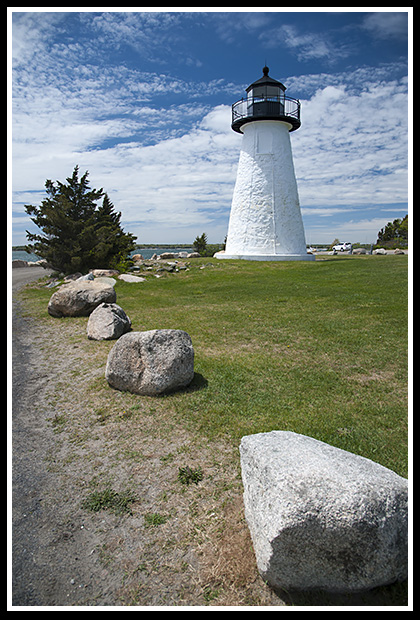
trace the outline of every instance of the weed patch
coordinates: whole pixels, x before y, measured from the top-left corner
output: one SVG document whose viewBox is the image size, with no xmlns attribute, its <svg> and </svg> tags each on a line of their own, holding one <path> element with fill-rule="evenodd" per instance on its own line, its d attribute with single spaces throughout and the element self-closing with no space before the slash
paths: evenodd
<svg viewBox="0 0 420 620">
<path fill-rule="evenodd" d="M 122 514 L 126 513 L 131 514 L 131 504 L 136 501 L 136 497 L 130 492 L 119 493 L 111 489 L 104 489 L 106 490 L 92 492 L 82 503 L 82 508 L 86 509 L 93 512 L 97 512 L 101 510 L 110 510 L 116 514 Z"/>
<path fill-rule="evenodd" d="M 166 523 L 169 517 L 166 515 L 158 513 L 149 513 L 145 515 L 144 514 L 144 519 L 146 526 L 153 527 L 155 527 L 163 524 Z"/>
<path fill-rule="evenodd" d="M 184 467 L 180 467 L 178 473 L 178 480 L 183 484 L 188 485 L 193 483 L 198 484 L 203 478 L 203 473 L 201 467 L 193 469 L 188 466 Z"/>
</svg>

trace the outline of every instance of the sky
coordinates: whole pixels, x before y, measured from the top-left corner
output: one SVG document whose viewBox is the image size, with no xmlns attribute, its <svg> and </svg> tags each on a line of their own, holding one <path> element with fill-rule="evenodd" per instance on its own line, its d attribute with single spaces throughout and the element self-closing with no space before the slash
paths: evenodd
<svg viewBox="0 0 420 620">
<path fill-rule="evenodd" d="M 8 117 L 9 172 L 8 223 L 13 246 L 27 243 L 25 230 L 40 233 L 24 210 L 24 204 L 40 205 L 45 196 L 45 180 L 65 182 L 77 165 L 81 175 L 88 170 L 91 188 L 103 189 L 121 215 L 122 229 L 137 236 L 137 243 L 192 243 L 196 236 L 206 233 L 209 243 L 222 243 L 226 235 L 242 137 L 231 129 L 231 105 L 246 95 L 245 88 L 261 76 L 264 64 L 270 68 L 270 76 L 286 85 L 288 96 L 301 100 L 301 128 L 290 135 L 307 244 L 330 244 L 334 240 L 374 244 L 379 230 L 388 222 L 405 216 L 411 205 L 411 77 L 412 7 L 375 8 L 377 12 L 351 8 L 259 10 L 240 11 L 227 7 L 205 9 L 113 8 L 56 7 L 32 10 L 8 7 Z"/>
</svg>

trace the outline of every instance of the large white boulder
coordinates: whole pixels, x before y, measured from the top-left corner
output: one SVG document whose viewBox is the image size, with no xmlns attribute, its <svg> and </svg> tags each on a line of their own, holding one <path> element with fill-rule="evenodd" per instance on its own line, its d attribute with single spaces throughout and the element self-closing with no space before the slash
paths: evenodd
<svg viewBox="0 0 420 620">
<path fill-rule="evenodd" d="M 103 340 L 116 339 L 131 329 L 131 320 L 120 306 L 114 303 L 102 303 L 90 314 L 87 326 L 87 335 L 89 339 L 96 340 Z"/>
<path fill-rule="evenodd" d="M 121 336 L 108 355 L 105 375 L 108 382 L 111 386 L 117 389 L 143 395 L 156 395 L 188 386 L 194 376 L 194 352 L 190 336 L 182 330 L 164 329 L 141 332 L 131 332 Z"/>
<path fill-rule="evenodd" d="M 62 285 L 51 297 L 48 306 L 48 312 L 51 316 L 58 317 L 65 317 L 88 316 L 96 307 L 102 303 L 114 303 L 116 300 L 116 294 L 114 288 L 108 284 L 88 280 L 86 281 L 76 281 Z"/>
<path fill-rule="evenodd" d="M 309 437 L 285 431 L 274 431 L 243 437 L 240 447 L 245 513 L 252 539 L 259 571 L 263 579 L 274 589 L 291 591 L 318 590 L 333 592 L 359 592 L 407 578 L 407 480 L 388 469 L 367 459 L 329 445 Z"/>
</svg>

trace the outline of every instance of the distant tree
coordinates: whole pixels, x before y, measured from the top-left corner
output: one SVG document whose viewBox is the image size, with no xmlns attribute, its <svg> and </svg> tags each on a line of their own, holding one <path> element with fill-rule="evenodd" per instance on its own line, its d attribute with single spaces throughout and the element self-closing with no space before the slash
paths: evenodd
<svg viewBox="0 0 420 620">
<path fill-rule="evenodd" d="M 25 210 L 43 234 L 36 234 L 26 231 L 28 240 L 35 243 L 28 246 L 29 250 L 37 254 L 56 270 L 67 274 L 78 271 L 85 272 L 94 268 L 108 268 L 114 266 L 134 250 L 136 237 L 129 233 L 124 233 L 120 225 L 121 214 L 114 211 L 114 207 L 102 189 L 98 190 L 89 188 L 87 171 L 79 180 L 78 166 L 76 166 L 71 177 L 66 178 L 66 183 L 47 181 L 45 183 L 47 198 L 41 202 L 41 206 L 25 205 Z M 103 197 L 102 206 L 97 207 L 97 202 Z"/>
<path fill-rule="evenodd" d="M 204 233 L 200 236 L 201 237 L 197 236 L 193 243 L 193 247 L 195 251 L 199 253 L 203 256 L 205 255 L 207 243 L 207 237 L 205 233 Z"/>
<path fill-rule="evenodd" d="M 407 245 L 408 241 L 408 214 L 402 219 L 398 218 L 386 224 L 386 226 L 379 231 L 376 245 L 394 245 L 399 243 L 402 245 Z"/>
</svg>

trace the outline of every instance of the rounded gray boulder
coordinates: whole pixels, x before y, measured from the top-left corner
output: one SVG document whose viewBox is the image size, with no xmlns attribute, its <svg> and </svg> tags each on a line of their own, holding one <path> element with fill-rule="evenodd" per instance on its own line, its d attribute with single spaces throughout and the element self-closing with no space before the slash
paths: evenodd
<svg viewBox="0 0 420 620">
<path fill-rule="evenodd" d="M 156 395 L 176 390 L 188 386 L 194 377 L 194 352 L 190 336 L 183 330 L 164 329 L 141 332 L 133 332 L 122 335 L 109 353 L 106 367 L 105 376 L 109 384 L 117 389 L 143 395 Z"/>
<path fill-rule="evenodd" d="M 122 335 L 131 329 L 131 320 L 120 306 L 114 303 L 102 303 L 90 314 L 87 326 L 87 335 L 89 339 L 96 340 L 102 340 L 117 339 Z"/>
<path fill-rule="evenodd" d="M 51 316 L 60 318 L 65 317 L 89 316 L 94 309 L 102 303 L 114 303 L 116 300 L 116 293 L 113 287 L 107 284 L 86 280 L 88 281 L 75 281 L 61 286 L 51 297 L 48 304 L 48 312 Z"/>
</svg>

